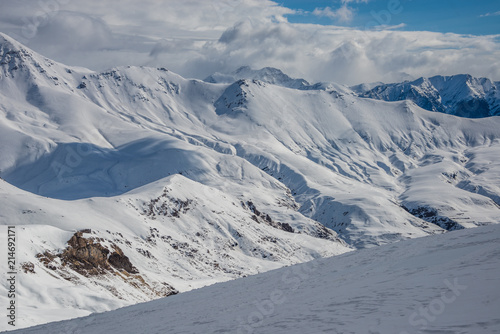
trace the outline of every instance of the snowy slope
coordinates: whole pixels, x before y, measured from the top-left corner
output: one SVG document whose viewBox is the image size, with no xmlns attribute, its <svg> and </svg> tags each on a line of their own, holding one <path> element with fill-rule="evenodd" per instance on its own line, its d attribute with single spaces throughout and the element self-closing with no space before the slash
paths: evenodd
<svg viewBox="0 0 500 334">
<path fill-rule="evenodd" d="M 85 70 L 69 68 L 50 61 L 9 39 L 4 43 L 1 103 L 3 112 L 1 126 L 2 175 L 10 184 L 0 179 L 1 223 L 22 227 L 19 262 L 29 270 L 20 277 L 19 297 L 24 308 L 19 323 L 23 326 L 98 312 L 202 286 L 320 257 L 342 253 L 351 249 L 330 230 L 297 212 L 297 205 L 286 186 L 232 153 L 232 146 L 204 137 L 203 120 L 191 116 L 206 96 L 201 94 L 196 101 L 198 82 L 186 80 L 163 69 L 130 68 L 98 74 Z M 65 264 L 64 252 L 76 231 L 87 231 L 82 236 L 86 242 L 97 242 L 112 252 L 117 245 L 139 273 L 133 273 L 102 263 L 93 264 L 100 274 L 94 275 Z M 154 87 L 154 82 L 147 82 L 160 73 L 155 93 L 162 95 L 146 108 L 142 108 L 141 92 L 151 93 L 141 82 Z M 180 87 L 187 96 L 179 107 L 170 94 Z M 198 130 L 199 137 L 183 135 L 183 128 Z M 6 272 L 6 261 L 1 261 L 2 272 Z M 212 91 L 220 91 L 224 88 L 213 86 Z M 39 312 L 42 305 L 47 311 Z"/>
<path fill-rule="evenodd" d="M 318 85 L 316 89 L 290 88 L 281 81 L 240 80 L 230 83 L 213 83 L 185 79 L 163 68 L 123 67 L 99 73 L 54 62 L 30 50 L 4 35 L 0 35 L 0 224 L 22 227 L 20 262 L 32 269 L 20 275 L 20 297 L 25 306 L 23 326 L 106 310 L 292 264 L 363 248 L 500 221 L 500 179 L 497 172 L 500 164 L 500 116 L 474 120 L 425 111 L 410 101 L 389 102 L 360 98 L 338 85 Z M 79 242 L 105 255 L 96 259 L 74 258 Z M 42 306 L 51 311 L 54 319 L 39 311 Z M 109 262 L 113 254 L 121 261 Z M 6 299 L 0 290 L 0 302 Z"/>
<path fill-rule="evenodd" d="M 497 287 L 500 283 L 500 224 L 401 242 L 368 250 L 362 250 L 326 259 L 322 259 L 204 288 L 168 298 L 74 320 L 44 325 L 12 333 L 93 333 L 297 333 L 464 333 L 497 333 L 500 329 L 500 291 Z"/>
<path fill-rule="evenodd" d="M 346 96 L 340 97 L 324 91 L 297 91 L 240 80 L 228 88 L 225 93 L 215 104 L 218 115 L 234 121 L 233 133 L 244 134 L 257 133 L 259 139 L 272 132 L 273 137 L 265 142 L 245 148 L 244 157 L 284 182 L 302 205 L 301 212 L 333 228 L 348 240 L 359 246 L 355 239 L 360 238 L 365 244 L 370 242 L 370 230 L 382 238 L 391 238 L 388 232 L 401 233 L 401 228 L 409 232 L 413 223 L 399 207 L 398 203 L 410 210 L 430 206 L 440 215 L 453 219 L 458 216 L 464 216 L 459 224 L 466 226 L 498 221 L 498 204 L 490 197 L 462 190 L 459 181 L 468 180 L 474 173 L 468 169 L 467 160 L 476 146 L 493 146 L 492 150 L 498 149 L 498 118 L 473 121 L 424 111 L 410 102 L 386 103 Z M 493 171 L 497 155 L 492 155 L 483 171 Z M 259 127 L 246 130 L 245 119 L 257 123 Z M 279 155 L 279 165 L 262 158 Z M 347 231 L 342 229 L 342 214 L 349 219 Z M 279 151 L 278 146 L 285 146 L 285 153 Z M 426 178 L 417 178 L 417 173 L 424 174 Z M 273 111 L 272 118 L 268 118 L 269 110 Z M 249 139 L 246 144 L 253 144 L 255 140 Z M 376 229 L 381 226 L 386 235 Z M 435 217 L 426 217 L 434 223 Z M 275 139 L 279 144 L 272 144 Z"/>
<path fill-rule="evenodd" d="M 215 283 L 277 268 L 283 265 L 307 261 L 315 258 L 338 254 L 349 250 L 333 234 L 327 235 L 321 225 L 305 218 L 299 214 L 277 209 L 268 213 L 274 222 L 287 221 L 295 234 L 258 216 L 258 223 L 252 219 L 254 213 L 237 198 L 207 187 L 178 175 L 174 175 L 121 196 L 106 198 L 94 198 L 67 202 L 38 196 L 19 190 L 0 180 L 1 222 L 17 226 L 19 275 L 17 300 L 22 311 L 18 318 L 18 327 L 30 326 L 38 323 L 81 316 L 153 299 Z M 75 232 L 86 228 L 83 237 L 95 240 L 111 251 L 117 245 L 138 271 L 133 273 L 114 267 L 94 266 L 100 273 L 92 274 L 90 270 L 80 270 L 64 264 L 65 258 L 59 255 L 68 247 L 68 242 Z M 0 272 L 7 272 L 7 262 L 2 258 Z M 7 304 L 6 293 L 1 293 L 0 301 Z M 6 229 L 2 228 L 1 233 L 5 240 Z M 3 322 L 0 328 L 8 329 Z M 1 290 L 5 292 L 6 286 L 2 285 Z"/>
</svg>

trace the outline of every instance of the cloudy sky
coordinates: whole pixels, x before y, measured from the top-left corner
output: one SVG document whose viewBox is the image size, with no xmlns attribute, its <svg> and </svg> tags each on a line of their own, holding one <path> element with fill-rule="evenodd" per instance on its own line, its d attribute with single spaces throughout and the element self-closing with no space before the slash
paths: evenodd
<svg viewBox="0 0 500 334">
<path fill-rule="evenodd" d="M 46 56 L 67 64 L 102 70 L 121 65 L 163 66 L 186 77 L 203 78 L 214 72 L 229 72 L 244 64 L 259 68 L 266 66 L 278 67 L 290 75 L 313 81 L 334 81 L 346 84 L 380 81 L 391 82 L 423 76 L 464 73 L 500 80 L 500 0 L 283 0 L 274 2 L 269 0 L 85 0 L 0 0 L 0 30 Z"/>
</svg>

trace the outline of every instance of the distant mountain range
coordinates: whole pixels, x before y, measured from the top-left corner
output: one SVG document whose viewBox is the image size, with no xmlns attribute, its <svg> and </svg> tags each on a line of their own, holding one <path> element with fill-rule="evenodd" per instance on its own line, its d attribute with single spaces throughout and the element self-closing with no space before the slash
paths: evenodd
<svg viewBox="0 0 500 334">
<path fill-rule="evenodd" d="M 469 75 L 456 75 L 452 76 L 436 76 L 429 78 L 420 78 L 414 81 L 399 83 L 378 85 L 372 89 L 364 90 L 358 85 L 354 90 L 358 93 L 360 97 L 365 97 L 389 101 L 411 100 L 424 109 L 453 115 L 462 117 L 477 118 L 500 115 L 500 82 L 494 82 L 485 78 L 475 78 Z"/>
<path fill-rule="evenodd" d="M 345 87 L 332 83 L 321 83 L 311 84 L 303 79 L 294 79 L 285 74 L 281 70 L 267 67 L 259 70 L 252 70 L 248 65 L 228 74 L 217 73 L 207 77 L 204 81 L 214 83 L 231 83 L 240 79 L 256 80 L 288 88 L 306 90 L 335 90 L 362 97 L 388 101 L 397 101 L 410 100 L 422 108 L 427 110 L 449 114 L 462 117 L 479 118 L 500 115 L 500 82 L 494 82 L 486 78 L 476 78 L 469 75 L 437 76 L 399 83 L 383 84 L 385 83 L 363 84 L 350 87 Z"/>
</svg>

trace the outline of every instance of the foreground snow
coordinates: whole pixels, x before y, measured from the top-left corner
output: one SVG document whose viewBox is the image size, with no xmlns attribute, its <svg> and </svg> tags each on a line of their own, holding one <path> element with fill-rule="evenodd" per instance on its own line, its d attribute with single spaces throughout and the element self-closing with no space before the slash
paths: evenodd
<svg viewBox="0 0 500 334">
<path fill-rule="evenodd" d="M 330 258 L 318 260 L 196 290 L 172 297 L 73 320 L 39 326 L 13 333 L 93 333 L 288 333 L 398 333 L 402 334 L 421 333 L 494 333 L 500 330 L 500 225 L 493 225 L 400 242 L 367 250 L 361 250 Z"/>
</svg>

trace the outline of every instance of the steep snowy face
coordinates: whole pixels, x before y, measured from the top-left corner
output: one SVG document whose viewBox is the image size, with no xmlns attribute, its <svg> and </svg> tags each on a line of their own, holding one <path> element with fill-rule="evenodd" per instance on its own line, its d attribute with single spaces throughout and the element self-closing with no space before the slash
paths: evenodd
<svg viewBox="0 0 500 334">
<path fill-rule="evenodd" d="M 88 70 L 83 68 L 68 67 L 40 55 L 24 46 L 7 35 L 0 33 L 0 80 L 0 87 L 4 95 L 20 100 L 26 99 L 29 102 L 37 103 L 36 98 L 39 87 L 48 88 L 55 92 L 62 92 L 64 91 L 74 93 L 74 89 L 78 79 L 87 73 L 92 73 Z M 30 95 L 20 96 L 19 93 L 30 93 Z"/>
<path fill-rule="evenodd" d="M 382 84 L 372 88 L 364 89 L 360 86 L 355 88 L 360 92 L 360 96 L 389 101 L 411 100 L 421 107 L 427 110 L 436 111 L 463 117 L 474 118 L 481 118 L 500 114 L 500 96 L 498 84 L 486 78 L 475 78 L 469 75 L 456 75 L 452 76 L 437 76 L 429 78 L 421 78 L 411 82 L 407 82 L 390 84 Z"/>
<path fill-rule="evenodd" d="M 388 102 L 357 97 L 350 89 L 329 83 L 300 88 L 286 84 L 280 73 L 269 68 L 257 77 L 224 84 L 185 79 L 163 68 L 122 67 L 99 73 L 57 64 L 3 36 L 0 89 L 0 224 L 22 226 L 26 250 L 19 259 L 29 269 L 22 287 L 28 325 L 47 320 L 36 312 L 40 302 L 56 310 L 59 319 L 101 311 L 291 264 L 362 248 L 500 221 L 500 116 L 474 120 L 426 111 L 410 101 Z M 87 245 L 99 256 L 90 258 L 74 257 Z M 418 84 L 428 90 L 437 85 L 429 79 Z M 43 283 L 48 289 L 36 289 Z"/>
</svg>

